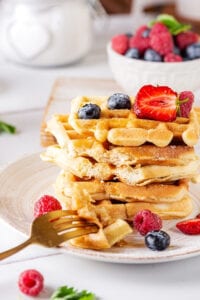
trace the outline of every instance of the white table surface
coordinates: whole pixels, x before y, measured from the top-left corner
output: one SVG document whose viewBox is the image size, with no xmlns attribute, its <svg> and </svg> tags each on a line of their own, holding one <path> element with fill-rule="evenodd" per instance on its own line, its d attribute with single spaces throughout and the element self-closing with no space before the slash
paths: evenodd
<svg viewBox="0 0 200 300">
<path fill-rule="evenodd" d="M 73 286 L 79 289 L 87 289 L 92 291 L 102 300 L 137 299 L 160 299 L 164 300 L 175 299 L 199 299 L 200 257 L 192 258 L 175 262 L 158 264 L 140 265 L 125 265 L 97 262 L 75 257 L 61 253 L 57 250 L 50 250 L 37 246 L 30 246 L 20 253 L 0 263 L 0 299 L 12 300 L 19 299 L 30 299 L 19 293 L 17 285 L 18 276 L 20 272 L 26 269 L 33 268 L 40 270 L 45 278 L 45 290 L 39 299 L 48 299 L 52 291 L 57 287 L 63 285 Z M 1 59 L 0 66 L 0 118 L 17 126 L 18 131 L 16 135 L 0 134 L 0 166 L 11 162 L 26 154 L 42 150 L 39 143 L 39 130 L 43 112 L 53 81 L 60 76 L 84 76 L 91 77 L 112 78 L 106 60 L 105 47 L 106 37 L 100 39 L 86 59 L 76 65 L 58 69 L 31 69 L 20 66 L 13 65 Z M 25 237 L 0 219 L 0 251 L 3 251 L 23 241 Z"/>
</svg>

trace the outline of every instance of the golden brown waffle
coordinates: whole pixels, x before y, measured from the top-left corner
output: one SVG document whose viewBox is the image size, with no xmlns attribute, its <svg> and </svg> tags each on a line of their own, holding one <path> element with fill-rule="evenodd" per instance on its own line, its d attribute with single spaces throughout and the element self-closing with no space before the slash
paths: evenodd
<svg viewBox="0 0 200 300">
<path fill-rule="evenodd" d="M 183 218 L 188 216 L 191 212 L 193 207 L 192 201 L 188 195 L 186 197 L 179 201 L 167 203 L 163 202 L 164 203 L 151 203 L 145 202 L 123 203 L 119 203 L 108 200 L 101 201 L 94 205 L 96 213 L 102 224 L 107 225 L 109 222 L 119 218 L 122 219 L 132 221 L 135 214 L 141 210 L 147 209 L 159 215 L 163 219 Z"/>
<path fill-rule="evenodd" d="M 198 116 L 194 108 L 191 110 L 189 118 L 182 118 L 178 117 L 174 122 L 162 122 L 137 118 L 133 112 L 127 109 L 109 110 L 107 107 L 107 101 L 108 97 L 88 97 L 78 97 L 73 100 L 72 99 L 71 110 L 69 117 L 69 122 L 76 132 L 89 136 L 90 135 L 94 136 L 96 140 L 103 142 L 107 141 L 113 145 L 122 146 L 137 146 L 142 145 L 147 142 L 154 144 L 159 147 L 164 147 L 170 144 L 174 140 L 179 140 L 189 146 L 194 146 L 197 142 L 199 137 L 200 131 L 199 127 Z M 98 105 L 101 109 L 101 115 L 100 119 L 83 120 L 78 118 L 78 110 L 87 103 L 93 103 Z M 135 100 L 131 97 L 132 102 Z"/>
<path fill-rule="evenodd" d="M 115 244 L 123 239 L 126 235 L 131 233 L 132 229 L 127 222 L 119 218 L 114 218 L 105 224 L 102 223 L 97 214 L 94 207 L 91 203 L 91 198 L 87 191 L 78 189 L 76 187 L 73 189 L 71 205 L 72 203 L 72 209 L 77 211 L 78 215 L 83 218 L 95 223 L 99 226 L 99 231 L 96 233 L 83 236 L 70 240 L 70 243 L 77 247 L 95 249 L 99 250 L 104 249 L 111 248 Z"/>
<path fill-rule="evenodd" d="M 132 221 L 135 214 L 139 211 L 144 209 L 148 209 L 157 214 L 163 219 L 182 218 L 188 216 L 191 212 L 193 207 L 191 198 L 188 195 L 184 197 L 180 201 L 172 202 L 153 203 L 143 202 L 123 203 L 119 201 L 108 200 L 104 200 L 93 203 L 93 202 L 89 194 L 86 190 L 80 190 L 77 186 L 73 188 L 73 190 L 70 204 L 69 208 L 66 203 L 61 203 L 68 209 L 77 210 L 79 215 L 89 220 L 98 224 L 101 228 L 105 228 L 119 219 L 127 221 Z"/>
<path fill-rule="evenodd" d="M 76 177 L 72 174 L 68 172 L 61 171 L 56 180 L 55 185 L 54 183 L 55 192 L 59 199 L 62 199 L 62 203 L 67 202 L 68 207 L 70 204 L 74 186 L 81 190 L 87 190 L 91 197 L 94 203 L 103 200 L 117 200 L 123 202 L 137 202 L 139 201 L 151 203 L 172 202 L 179 201 L 188 195 L 188 184 L 187 180 L 180 180 L 176 182 L 167 183 L 165 184 L 155 183 L 143 186 L 132 186 L 125 184 L 121 182 L 105 182 L 96 180 L 84 181 Z"/>
<path fill-rule="evenodd" d="M 152 144 L 132 147 L 122 147 L 116 146 L 114 147 L 108 143 L 104 144 L 98 141 L 96 141 L 94 137 L 79 134 L 70 127 L 67 116 L 54 116 L 48 123 L 48 131 L 52 133 L 57 140 L 60 147 L 64 149 L 69 156 L 74 157 L 82 156 L 91 158 L 98 162 L 109 163 L 117 166 L 126 165 L 133 165 L 137 164 L 146 165 L 154 164 L 159 165 L 185 165 L 192 160 L 196 159 L 193 147 L 181 145 L 174 146 L 158 147 Z"/>
<path fill-rule="evenodd" d="M 189 179 L 195 181 L 198 176 L 199 160 L 197 159 L 190 161 L 187 165 L 175 166 L 156 165 L 136 166 L 125 165 L 118 167 L 112 165 L 107 163 L 99 163 L 89 159 L 85 157 L 78 157 L 72 158 L 67 155 L 65 151 L 58 146 L 57 145 L 48 147 L 45 153 L 41 154 L 41 158 L 45 161 L 51 162 L 56 164 L 63 169 L 70 172 L 76 176 L 82 178 L 86 179 L 90 179 L 94 178 L 100 180 L 106 181 L 110 180 L 117 179 L 122 182 L 131 185 L 145 185 L 154 182 L 164 182 L 175 181 L 181 179 Z"/>
</svg>

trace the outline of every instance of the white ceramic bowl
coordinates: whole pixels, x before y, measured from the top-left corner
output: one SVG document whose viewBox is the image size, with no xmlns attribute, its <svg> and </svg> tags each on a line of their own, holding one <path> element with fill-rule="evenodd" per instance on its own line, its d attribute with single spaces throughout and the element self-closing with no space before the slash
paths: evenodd
<svg viewBox="0 0 200 300">
<path fill-rule="evenodd" d="M 162 85 L 166 85 L 178 92 L 185 90 L 189 90 L 194 91 L 200 88 L 200 59 L 182 62 L 167 63 L 163 62 L 152 62 L 136 59 L 128 58 L 115 52 L 111 47 L 111 42 L 107 46 L 108 59 L 111 70 L 116 81 L 124 90 L 127 93 L 133 95 L 145 84 Z"/>
</svg>

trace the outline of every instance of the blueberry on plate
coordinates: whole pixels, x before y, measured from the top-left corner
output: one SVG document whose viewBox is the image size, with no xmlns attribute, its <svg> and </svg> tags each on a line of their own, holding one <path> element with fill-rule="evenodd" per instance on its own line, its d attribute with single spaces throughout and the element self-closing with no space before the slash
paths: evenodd
<svg viewBox="0 0 200 300">
<path fill-rule="evenodd" d="M 115 93 L 108 98 L 107 103 L 108 108 L 112 110 L 115 109 L 130 109 L 131 107 L 131 102 L 129 96 L 125 94 L 121 93 Z"/>
<path fill-rule="evenodd" d="M 192 44 L 186 47 L 185 51 L 185 55 L 183 55 L 187 58 L 193 60 L 191 59 L 195 59 L 200 58 L 200 43 L 196 43 Z"/>
<path fill-rule="evenodd" d="M 144 54 L 144 60 L 148 61 L 161 62 L 162 60 L 162 58 L 160 54 L 152 49 L 147 49 Z"/>
<path fill-rule="evenodd" d="M 95 104 L 89 103 L 84 105 L 79 109 L 78 114 L 79 119 L 99 119 L 100 117 L 101 110 L 99 106 Z"/>
<path fill-rule="evenodd" d="M 145 243 L 148 248 L 155 251 L 155 250 L 160 251 L 165 250 L 170 244 L 170 235 L 165 232 L 161 230 L 155 230 L 147 233 L 145 237 Z"/>
<path fill-rule="evenodd" d="M 139 56 L 139 50 L 136 48 L 130 48 L 130 50 L 129 48 L 125 54 L 126 57 L 131 58 L 139 59 L 140 54 Z"/>
</svg>

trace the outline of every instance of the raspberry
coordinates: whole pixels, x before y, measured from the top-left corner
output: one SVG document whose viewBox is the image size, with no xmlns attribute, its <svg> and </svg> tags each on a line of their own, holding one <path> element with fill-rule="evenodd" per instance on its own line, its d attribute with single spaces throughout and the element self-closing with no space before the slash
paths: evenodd
<svg viewBox="0 0 200 300">
<path fill-rule="evenodd" d="M 150 41 L 149 37 L 143 38 L 145 37 L 135 35 L 135 36 L 132 37 L 129 42 L 129 46 L 130 48 L 134 48 L 138 49 L 140 54 L 142 55 L 145 51 L 146 50 L 148 49 L 150 45 Z"/>
<path fill-rule="evenodd" d="M 198 40 L 198 35 L 195 33 L 191 31 L 186 31 L 181 33 L 176 36 L 176 43 L 178 47 L 182 50 L 186 48 L 188 46 L 192 44 L 197 42 Z"/>
<path fill-rule="evenodd" d="M 27 295 L 32 296 L 37 296 L 43 289 L 43 285 L 44 279 L 41 273 L 36 270 L 32 269 L 30 269 L 22 272 L 19 277 L 18 284 L 20 291 Z"/>
<path fill-rule="evenodd" d="M 136 30 L 135 35 L 136 36 L 142 36 L 145 31 L 150 29 L 145 25 L 143 25 L 141 26 Z"/>
<path fill-rule="evenodd" d="M 51 211 L 62 209 L 60 202 L 55 198 L 52 196 L 46 195 L 44 195 L 35 203 L 34 208 L 34 217 L 37 217 Z"/>
<path fill-rule="evenodd" d="M 153 230 L 160 230 L 162 227 L 162 221 L 159 216 L 153 213 L 149 210 L 141 210 L 135 215 L 133 220 L 133 224 L 136 229 L 141 235 L 145 235 L 149 232 Z"/>
<path fill-rule="evenodd" d="M 144 33 L 149 29 L 146 25 L 142 25 L 144 26 L 139 27 L 136 32 L 134 36 L 129 40 L 129 46 L 130 48 L 134 48 L 138 49 L 139 53 L 142 54 L 149 48 L 150 44 L 150 39 L 148 35 L 146 37 Z"/>
<path fill-rule="evenodd" d="M 152 28 L 150 33 L 150 37 L 155 35 L 157 34 L 164 33 L 168 33 L 169 31 L 167 27 L 163 24 L 158 22 L 159 23 L 155 23 Z"/>
<path fill-rule="evenodd" d="M 164 55 L 169 54 L 167 53 L 173 52 L 173 50 L 174 46 L 172 37 L 170 33 L 171 32 L 159 32 L 161 33 L 151 34 L 150 37 L 150 44 L 151 48 L 159 53 L 159 54 Z"/>
<path fill-rule="evenodd" d="M 112 49 L 118 53 L 121 54 L 126 54 L 124 53 L 128 50 L 129 46 L 129 37 L 128 39 L 127 35 L 121 34 L 122 35 L 117 35 L 113 37 L 111 41 Z"/>
<path fill-rule="evenodd" d="M 181 56 L 174 53 L 168 53 L 168 54 L 164 56 L 164 62 L 179 62 L 183 61 L 183 58 Z"/>
<path fill-rule="evenodd" d="M 190 91 L 184 91 L 179 94 L 179 99 L 180 103 L 178 111 L 179 112 L 179 116 L 187 118 L 189 117 L 190 110 L 191 111 L 194 100 L 194 94 Z"/>
</svg>

